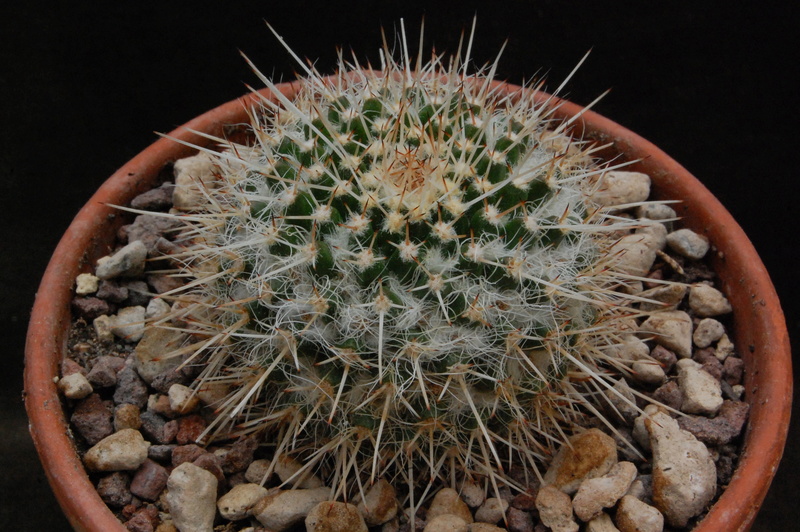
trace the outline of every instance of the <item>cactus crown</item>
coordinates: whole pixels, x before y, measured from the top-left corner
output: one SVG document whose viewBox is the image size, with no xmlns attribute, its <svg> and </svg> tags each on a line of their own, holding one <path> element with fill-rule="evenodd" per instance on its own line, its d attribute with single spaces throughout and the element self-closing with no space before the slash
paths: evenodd
<svg viewBox="0 0 800 532">
<path fill-rule="evenodd" d="M 340 59 L 338 74 L 325 78 L 309 67 L 293 98 L 284 96 L 261 75 L 274 94 L 251 110 L 252 143 L 239 144 L 215 137 L 221 151 L 203 150 L 213 172 L 193 184 L 198 201 L 177 215 L 187 221 L 184 254 L 173 256 L 190 280 L 177 294 L 174 319 L 184 324 L 197 342 L 181 350 L 204 364 L 197 388 L 221 387 L 229 391 L 208 434 L 222 437 L 266 430 L 273 434 L 276 456 L 296 454 L 307 467 L 325 471 L 341 494 L 381 475 L 408 482 L 412 492 L 419 479 L 447 478 L 457 470 L 515 484 L 505 473 L 512 462 L 533 473 L 562 439 L 590 414 L 599 415 L 595 398 L 614 385 L 613 375 L 626 368 L 613 354 L 634 311 L 635 298 L 618 289 L 631 279 L 614 266 L 618 257 L 609 252 L 621 232 L 638 227 L 643 221 L 616 216 L 591 199 L 606 168 L 593 159 L 591 147 L 569 136 L 564 125 L 551 120 L 552 106 L 535 103 L 532 91 L 510 92 L 492 81 L 492 65 L 468 76 L 465 61 L 437 56 L 413 69 L 407 56 L 396 60 L 386 51 L 380 70 L 363 70 Z"/>
</svg>

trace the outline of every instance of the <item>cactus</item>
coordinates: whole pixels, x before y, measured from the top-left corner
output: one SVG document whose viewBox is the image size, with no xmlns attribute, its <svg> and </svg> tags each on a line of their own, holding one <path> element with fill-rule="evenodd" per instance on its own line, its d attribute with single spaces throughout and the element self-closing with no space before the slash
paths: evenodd
<svg viewBox="0 0 800 532">
<path fill-rule="evenodd" d="M 339 73 L 326 79 L 309 66 L 294 97 L 263 98 L 251 111 L 251 142 L 245 145 L 210 136 L 221 147 L 196 156 L 212 169 L 188 186 L 196 202 L 172 215 L 186 221 L 182 252 L 171 256 L 189 282 L 174 293 L 173 314 L 153 326 L 184 327 L 194 339 L 178 352 L 203 368 L 194 387 L 227 391 L 205 436 L 222 438 L 267 431 L 276 456 L 295 456 L 310 470 L 323 471 L 341 496 L 382 476 L 415 486 L 459 474 L 488 476 L 495 483 L 516 484 L 507 473 L 512 462 L 534 475 L 566 435 L 600 417 L 608 393 L 622 396 L 613 386 L 630 364 L 617 355 L 640 301 L 625 288 L 637 279 L 622 268 L 614 246 L 620 235 L 648 223 L 601 206 L 592 198 L 610 168 L 596 160 L 592 146 L 568 135 L 566 126 L 551 119 L 552 105 L 535 103 L 529 91 L 509 95 L 493 83 L 494 64 L 468 74 L 468 58 L 434 56 L 426 65 L 384 51 L 379 70 L 363 70 L 340 59 Z"/>
</svg>

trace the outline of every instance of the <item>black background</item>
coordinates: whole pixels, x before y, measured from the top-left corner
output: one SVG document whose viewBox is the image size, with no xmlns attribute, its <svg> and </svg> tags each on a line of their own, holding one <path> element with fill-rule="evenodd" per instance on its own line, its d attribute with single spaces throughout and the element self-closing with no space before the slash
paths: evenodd
<svg viewBox="0 0 800 532">
<path fill-rule="evenodd" d="M 613 89 L 595 109 L 655 143 L 690 170 L 716 194 L 751 238 L 772 276 L 783 303 L 791 336 L 797 341 L 800 327 L 797 228 L 798 172 L 797 97 L 798 17 L 792 8 L 775 9 L 753 2 L 606 2 L 535 0 L 495 2 L 441 1 L 427 5 L 410 2 L 293 2 L 58 2 L 6 2 L 0 9 L 0 316 L 3 364 L 0 374 L 0 530 L 68 530 L 68 526 L 50 492 L 31 443 L 21 400 L 24 336 L 37 284 L 51 253 L 74 214 L 106 177 L 157 138 L 153 131 L 166 132 L 201 113 L 245 92 L 245 83 L 259 84 L 237 51 L 241 50 L 274 79 L 292 79 L 295 65 L 263 24 L 268 19 L 302 57 L 316 58 L 320 71 L 332 72 L 338 46 L 376 62 L 383 26 L 390 37 L 404 17 L 412 51 L 417 49 L 420 22 L 425 15 L 425 46 L 455 52 L 460 33 L 478 16 L 474 55 L 480 64 L 492 60 L 507 39 L 497 76 L 512 82 L 543 75 L 553 90 L 587 51 L 593 51 L 564 94 L 584 105 L 609 88 Z M 798 432 L 793 426 L 783 463 L 753 530 L 797 530 Z"/>
</svg>

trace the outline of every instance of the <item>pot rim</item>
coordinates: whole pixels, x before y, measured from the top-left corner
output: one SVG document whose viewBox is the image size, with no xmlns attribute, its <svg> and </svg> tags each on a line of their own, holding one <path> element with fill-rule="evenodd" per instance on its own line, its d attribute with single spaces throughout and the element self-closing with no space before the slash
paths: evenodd
<svg viewBox="0 0 800 532">
<path fill-rule="evenodd" d="M 627 169 L 645 172 L 652 178 L 654 195 L 660 199 L 683 198 L 677 208 L 685 226 L 709 237 L 716 252 L 712 262 L 722 288 L 734 307 L 735 342 L 746 365 L 746 400 L 752 405 L 743 450 L 732 481 L 695 530 L 748 530 L 758 511 L 777 468 L 786 440 L 792 400 L 791 354 L 785 321 L 775 289 L 750 240 L 719 201 L 688 171 L 647 140 L 595 112 L 543 92 L 534 93 L 538 104 L 549 100 L 556 108 L 552 116 L 560 120 L 573 119 L 573 135 L 607 145 L 606 154 L 622 155 L 626 160 L 639 160 Z M 75 217 L 56 248 L 37 292 L 26 339 L 24 385 L 25 406 L 30 420 L 29 429 L 50 484 L 62 509 L 75 530 L 122 531 L 126 530 L 100 498 L 76 452 L 55 382 L 67 343 L 73 282 L 77 274 L 88 271 L 96 259 L 110 252 L 108 240 L 97 236 L 114 234 L 108 228 L 120 223 L 112 205 L 123 205 L 150 186 L 164 165 L 193 153 L 192 149 L 167 138 L 160 138 L 111 175 Z M 231 133 L 231 125 L 246 122 L 246 112 L 261 96 L 276 99 L 269 89 L 261 89 L 214 108 L 171 132 L 168 136 L 187 143 L 208 144 L 195 130 L 218 135 Z M 297 89 L 298 82 L 276 84 L 276 88 L 288 97 Z M 495 81 L 492 86 L 509 94 L 526 89 Z M 746 330 L 737 324 L 754 324 Z"/>
</svg>

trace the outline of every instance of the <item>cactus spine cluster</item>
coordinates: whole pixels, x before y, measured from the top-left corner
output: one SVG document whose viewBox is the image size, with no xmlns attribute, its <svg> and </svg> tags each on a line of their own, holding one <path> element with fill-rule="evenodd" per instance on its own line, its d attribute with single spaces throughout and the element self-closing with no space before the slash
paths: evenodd
<svg viewBox="0 0 800 532">
<path fill-rule="evenodd" d="M 209 434 L 221 437 L 267 430 L 276 456 L 295 456 L 310 470 L 323 471 L 342 494 L 381 475 L 413 486 L 455 474 L 479 475 L 514 484 L 506 473 L 512 462 L 531 473 L 586 415 L 599 415 L 597 398 L 615 382 L 610 376 L 625 365 L 613 356 L 636 299 L 619 288 L 631 279 L 617 268 L 611 248 L 620 234 L 641 222 L 616 215 L 594 203 L 591 196 L 606 169 L 592 157 L 592 148 L 566 134 L 566 127 L 550 119 L 551 107 L 534 103 L 531 92 L 508 93 L 493 82 L 493 66 L 468 75 L 467 60 L 435 56 L 425 64 L 385 53 L 379 70 L 365 70 L 340 60 L 339 73 L 326 79 L 309 67 L 294 97 L 265 98 L 251 111 L 252 142 L 243 145 L 216 138 L 222 149 L 204 151 L 213 164 L 212 177 L 195 182 L 197 204 L 178 215 L 187 222 L 184 253 L 175 256 L 189 280 L 176 294 L 179 321 L 193 334 L 190 360 L 205 364 L 196 387 L 228 389 Z"/>
</svg>

